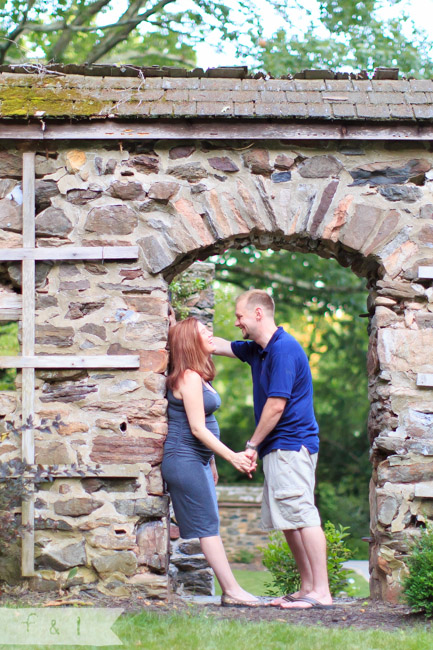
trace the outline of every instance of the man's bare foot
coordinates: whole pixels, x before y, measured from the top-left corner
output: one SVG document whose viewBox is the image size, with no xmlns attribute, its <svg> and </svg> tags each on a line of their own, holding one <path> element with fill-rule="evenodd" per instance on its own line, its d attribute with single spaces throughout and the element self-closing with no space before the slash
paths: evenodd
<svg viewBox="0 0 433 650">
<path fill-rule="evenodd" d="M 286 595 L 275 599 L 270 602 L 271 607 L 272 606 L 281 606 L 289 602 L 293 602 L 295 600 L 308 594 L 308 592 L 301 589 L 301 590 Z"/>
<path fill-rule="evenodd" d="M 311 590 L 308 594 L 298 597 L 298 600 L 290 601 L 284 601 L 284 599 L 280 605 L 280 608 L 285 609 L 310 609 L 315 607 L 320 608 L 320 606 L 332 606 L 332 597 L 329 592 L 326 594 L 322 594 Z M 305 600 L 301 599 L 305 598 Z"/>
</svg>

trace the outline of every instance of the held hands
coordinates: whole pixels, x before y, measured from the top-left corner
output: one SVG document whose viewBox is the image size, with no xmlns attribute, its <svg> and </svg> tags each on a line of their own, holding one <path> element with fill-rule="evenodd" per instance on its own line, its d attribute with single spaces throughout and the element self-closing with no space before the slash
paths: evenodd
<svg viewBox="0 0 433 650">
<path fill-rule="evenodd" d="M 258 455 L 257 451 L 254 450 L 250 448 L 247 448 L 245 452 L 245 453 L 251 460 L 253 462 L 257 465 L 257 461 Z"/>
<path fill-rule="evenodd" d="M 256 470 L 257 466 L 256 459 L 252 459 L 248 453 L 249 452 L 244 451 L 244 452 L 233 453 L 233 456 L 231 462 L 234 467 L 239 471 L 246 474 L 252 479 L 252 473 Z"/>
</svg>

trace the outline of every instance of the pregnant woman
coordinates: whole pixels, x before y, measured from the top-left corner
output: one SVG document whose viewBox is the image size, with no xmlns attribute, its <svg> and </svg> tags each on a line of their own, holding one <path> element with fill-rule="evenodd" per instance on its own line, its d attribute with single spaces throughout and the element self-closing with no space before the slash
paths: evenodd
<svg viewBox="0 0 433 650">
<path fill-rule="evenodd" d="M 230 568 L 219 532 L 219 517 L 215 486 L 218 481 L 214 453 L 227 460 L 239 471 L 250 475 L 255 466 L 244 452 L 235 453 L 219 440 L 219 427 L 213 412 L 221 405 L 220 397 L 210 384 L 215 375 L 215 369 L 211 356 L 215 348 L 212 333 L 196 319 L 191 317 L 172 326 L 169 333 L 170 365 L 167 383 L 168 389 L 168 433 L 164 448 L 162 472 L 170 493 L 175 515 L 183 538 L 199 538 L 202 551 L 214 571 L 222 590 L 221 605 L 226 606 L 257 606 L 262 604 L 261 600 L 243 590 L 237 582 Z"/>
</svg>

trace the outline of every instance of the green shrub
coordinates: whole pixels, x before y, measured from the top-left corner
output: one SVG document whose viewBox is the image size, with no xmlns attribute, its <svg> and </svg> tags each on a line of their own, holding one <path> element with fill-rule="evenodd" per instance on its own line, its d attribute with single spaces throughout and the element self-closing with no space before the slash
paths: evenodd
<svg viewBox="0 0 433 650">
<path fill-rule="evenodd" d="M 300 576 L 293 556 L 282 532 L 278 531 L 269 534 L 270 543 L 261 549 L 263 553 L 263 564 L 272 574 L 273 585 L 271 589 L 274 594 L 280 595 L 294 592 L 300 589 Z M 349 571 L 343 568 L 343 563 L 352 556 L 352 552 L 347 548 L 345 539 L 349 536 L 348 528 L 340 525 L 336 528 L 330 521 L 323 526 L 327 543 L 327 563 L 329 582 L 331 594 L 335 595 L 348 588 L 348 577 Z"/>
<path fill-rule="evenodd" d="M 407 560 L 407 564 L 409 571 L 409 576 L 403 580 L 403 592 L 410 606 L 415 609 L 425 611 L 426 617 L 433 617 L 433 525 L 429 524 L 426 529 L 422 530 L 420 538 L 413 543 Z"/>
<path fill-rule="evenodd" d="M 230 557 L 230 561 L 236 563 L 250 564 L 257 558 L 257 554 L 248 549 L 239 549 L 232 553 Z"/>
<path fill-rule="evenodd" d="M 20 353 L 18 338 L 18 322 L 4 322 L 0 324 L 0 356 L 18 356 Z M 15 368 L 11 368 L 7 369 L 0 369 L 0 391 L 9 390 L 16 391 L 15 380 L 17 372 Z"/>
<path fill-rule="evenodd" d="M 187 271 L 178 275 L 171 283 L 169 287 L 171 296 L 171 303 L 176 315 L 177 320 L 184 320 L 190 315 L 191 307 L 189 303 L 194 297 L 197 297 L 202 290 L 206 289 L 207 283 L 205 279 L 201 278 L 191 277 Z"/>
</svg>

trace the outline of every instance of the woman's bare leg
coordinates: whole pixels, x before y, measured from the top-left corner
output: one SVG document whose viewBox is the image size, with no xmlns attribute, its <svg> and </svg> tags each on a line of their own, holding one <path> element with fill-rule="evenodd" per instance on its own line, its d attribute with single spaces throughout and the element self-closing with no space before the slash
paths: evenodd
<svg viewBox="0 0 433 650">
<path fill-rule="evenodd" d="M 221 538 L 218 534 L 217 536 L 205 537 L 200 538 L 200 542 L 202 551 L 214 572 L 221 587 L 222 592 L 231 597 L 244 600 L 256 600 L 255 596 L 250 594 L 240 587 L 235 578 L 230 567 Z"/>
</svg>

